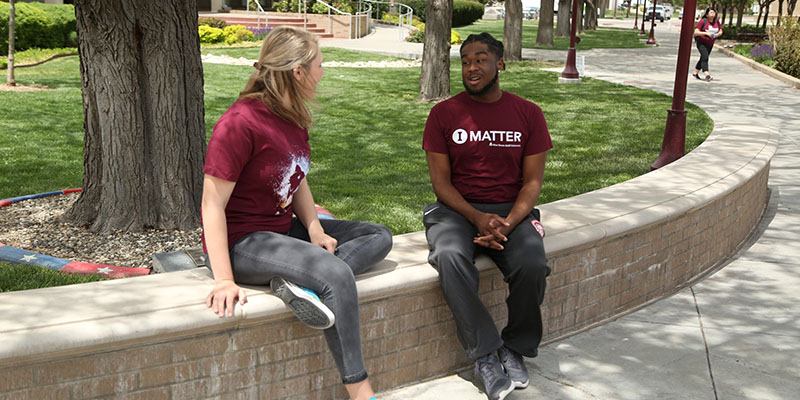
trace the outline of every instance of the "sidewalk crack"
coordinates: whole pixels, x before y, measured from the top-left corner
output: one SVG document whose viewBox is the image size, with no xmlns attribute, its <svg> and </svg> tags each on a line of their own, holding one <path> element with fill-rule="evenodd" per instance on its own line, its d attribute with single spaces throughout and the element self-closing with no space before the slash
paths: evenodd
<svg viewBox="0 0 800 400">
<path fill-rule="evenodd" d="M 719 400 L 716 388 L 715 381 L 711 364 L 710 353 L 705 333 L 701 314 L 697 300 L 696 295 L 692 287 L 690 287 L 698 318 L 700 328 L 704 344 L 708 370 L 711 382 L 715 400 Z"/>
</svg>

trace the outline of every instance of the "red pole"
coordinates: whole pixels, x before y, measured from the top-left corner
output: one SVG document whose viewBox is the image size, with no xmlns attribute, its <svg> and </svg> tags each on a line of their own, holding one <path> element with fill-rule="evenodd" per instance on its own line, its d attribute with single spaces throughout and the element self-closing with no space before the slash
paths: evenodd
<svg viewBox="0 0 800 400">
<path fill-rule="evenodd" d="M 578 4 L 579 0 L 572 0 L 572 21 L 570 41 L 570 48 L 568 49 L 566 65 L 562 73 L 561 77 L 567 79 L 579 79 L 579 74 L 576 67 L 576 52 L 575 45 L 581 40 L 576 36 L 577 32 L 577 26 Z"/>
<path fill-rule="evenodd" d="M 655 16 L 657 0 L 653 0 L 653 9 L 651 23 L 651 27 L 649 33 L 649 37 L 646 43 L 646 45 L 655 45 L 656 43 L 654 36 Z"/>
<path fill-rule="evenodd" d="M 694 20 L 686 16 L 694 15 L 696 7 L 696 0 L 686 0 L 684 7 L 684 17 L 682 22 L 673 95 L 672 109 L 668 110 L 665 131 L 660 155 L 651 166 L 651 170 L 655 170 L 680 158 L 685 154 L 686 111 L 684 109 L 692 43 L 694 28 Z"/>
<path fill-rule="evenodd" d="M 617 15 L 616 16 L 617 12 L 617 1 L 615 0 L 614 3 L 614 10 L 613 19 L 616 19 Z"/>
<path fill-rule="evenodd" d="M 643 9 L 641 25 L 641 28 L 638 34 L 641 35 L 645 35 L 646 33 L 644 29 L 645 29 L 645 21 L 646 7 L 647 1 L 645 0 Z"/>
<path fill-rule="evenodd" d="M 634 21 L 634 25 L 633 29 L 635 30 L 638 29 L 638 14 L 639 0 L 637 0 L 636 8 L 636 12 Z"/>
</svg>

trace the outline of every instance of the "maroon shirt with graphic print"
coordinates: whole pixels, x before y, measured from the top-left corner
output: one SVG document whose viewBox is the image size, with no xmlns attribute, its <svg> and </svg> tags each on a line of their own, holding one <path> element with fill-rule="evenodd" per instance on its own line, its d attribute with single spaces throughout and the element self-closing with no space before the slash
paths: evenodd
<svg viewBox="0 0 800 400">
<path fill-rule="evenodd" d="M 696 40 L 710 46 L 714 44 L 716 39 L 716 35 L 722 27 L 722 25 L 719 20 L 715 19 L 715 21 L 711 22 L 706 18 L 701 18 L 696 25 L 696 29 L 697 29 L 703 32 L 711 32 L 715 34 L 715 38 L 713 40 L 711 37 L 704 35 L 700 35 L 696 36 Z"/>
<path fill-rule="evenodd" d="M 258 231 L 289 232 L 292 216 L 292 197 L 309 170 L 310 149 L 308 131 L 284 120 L 272 113 L 259 99 L 245 98 L 234 103 L 220 118 L 214 127 L 208 146 L 203 173 L 236 183 L 225 210 L 229 246 L 247 234 Z M 203 248 L 206 249 L 205 238 L 203 234 Z"/>
<path fill-rule="evenodd" d="M 493 103 L 482 103 L 472 100 L 465 91 L 434 106 L 427 120 L 423 137 L 423 150 L 449 155 L 451 167 L 451 182 L 467 201 L 482 203 L 514 202 L 522 186 L 522 162 L 524 157 L 546 151 L 553 147 L 544 116 L 539 106 L 516 95 L 503 91 L 501 99 Z"/>
</svg>

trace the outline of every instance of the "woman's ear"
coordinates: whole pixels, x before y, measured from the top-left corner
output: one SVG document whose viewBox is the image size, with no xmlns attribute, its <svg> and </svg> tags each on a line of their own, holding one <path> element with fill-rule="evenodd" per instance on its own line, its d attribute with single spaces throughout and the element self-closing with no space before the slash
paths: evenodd
<svg viewBox="0 0 800 400">
<path fill-rule="evenodd" d="M 292 73 L 294 77 L 298 82 L 302 82 L 303 73 L 302 72 L 302 66 L 298 65 L 299 66 L 294 67 L 292 71 Z"/>
</svg>

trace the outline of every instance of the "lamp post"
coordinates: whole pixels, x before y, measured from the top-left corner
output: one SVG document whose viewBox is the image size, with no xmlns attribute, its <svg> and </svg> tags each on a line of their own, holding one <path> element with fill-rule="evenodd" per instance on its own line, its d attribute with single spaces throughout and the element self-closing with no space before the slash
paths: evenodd
<svg viewBox="0 0 800 400">
<path fill-rule="evenodd" d="M 646 43 L 646 45 L 656 45 L 656 42 L 654 36 L 655 16 L 657 0 L 653 0 L 653 4 L 652 8 L 653 10 L 651 18 L 651 27 L 649 33 L 649 37 Z"/>
<path fill-rule="evenodd" d="M 668 112 L 660 156 L 651 166 L 651 170 L 655 170 L 680 158 L 685 154 L 686 111 L 684 109 L 691 51 L 694 28 L 693 18 L 686 18 L 687 15 L 693 15 L 696 8 L 696 0 L 686 0 L 684 10 L 684 17 L 682 22 L 674 86 L 672 107 Z"/>
<path fill-rule="evenodd" d="M 559 83 L 580 83 L 581 81 L 576 65 L 576 52 L 575 45 L 580 42 L 580 38 L 577 35 L 577 26 L 578 4 L 579 0 L 572 0 L 572 20 L 570 42 L 570 46 L 568 50 L 566 65 L 561 76 L 558 80 Z"/>
<path fill-rule="evenodd" d="M 637 0 L 636 7 L 636 12 L 634 21 L 634 25 L 633 29 L 635 30 L 638 29 L 638 14 L 639 0 Z"/>
<path fill-rule="evenodd" d="M 645 23 L 646 7 L 647 1 L 645 0 L 643 9 L 642 16 L 641 26 L 640 30 L 638 34 L 641 35 L 645 35 L 646 33 L 644 29 L 645 27 Z"/>
</svg>

